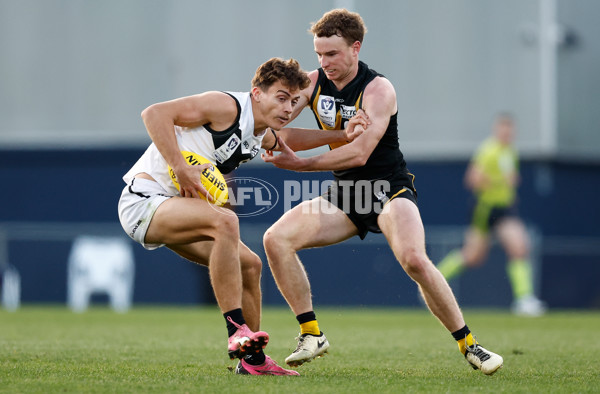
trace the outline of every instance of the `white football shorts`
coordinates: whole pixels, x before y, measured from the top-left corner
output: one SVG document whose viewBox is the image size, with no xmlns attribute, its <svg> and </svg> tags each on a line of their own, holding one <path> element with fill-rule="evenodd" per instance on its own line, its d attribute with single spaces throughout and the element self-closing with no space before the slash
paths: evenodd
<svg viewBox="0 0 600 394">
<path fill-rule="evenodd" d="M 148 244 L 144 242 L 146 233 L 154 214 L 159 206 L 165 201 L 172 197 L 157 182 L 141 178 L 133 178 L 129 184 L 124 187 L 118 205 L 118 211 L 120 223 L 127 234 L 135 241 L 139 243 L 146 249 L 151 250 L 164 246 L 164 244 Z"/>
</svg>

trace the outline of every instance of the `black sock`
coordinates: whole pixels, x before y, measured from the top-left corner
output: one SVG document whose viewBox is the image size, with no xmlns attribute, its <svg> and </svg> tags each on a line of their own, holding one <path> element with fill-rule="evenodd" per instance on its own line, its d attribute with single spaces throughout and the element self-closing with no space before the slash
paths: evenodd
<svg viewBox="0 0 600 394">
<path fill-rule="evenodd" d="M 248 364 L 253 365 L 260 365 L 265 363 L 266 357 L 266 356 L 262 350 L 261 349 L 258 353 L 250 354 L 249 353 L 246 357 L 245 355 L 245 360 Z"/>
<path fill-rule="evenodd" d="M 307 322 L 316 320 L 316 316 L 313 310 L 296 316 L 296 318 L 299 324 L 302 324 Z"/>
<path fill-rule="evenodd" d="M 229 321 L 228 317 L 229 318 L 239 325 L 246 324 L 245 320 L 243 316 L 241 308 L 238 308 L 225 313 L 223 315 L 226 321 L 228 333 L 229 337 L 233 335 L 238 329 L 233 323 Z"/>
<path fill-rule="evenodd" d="M 452 333 L 452 335 L 456 341 L 463 340 L 464 340 L 467 335 L 471 332 L 467 325 L 464 326 L 464 327 Z"/>
</svg>

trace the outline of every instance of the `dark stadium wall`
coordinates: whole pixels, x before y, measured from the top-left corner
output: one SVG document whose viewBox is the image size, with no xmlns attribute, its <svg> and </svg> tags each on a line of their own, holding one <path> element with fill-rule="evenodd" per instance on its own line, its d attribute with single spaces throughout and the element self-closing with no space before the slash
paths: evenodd
<svg viewBox="0 0 600 394">
<path fill-rule="evenodd" d="M 64 303 L 66 299 L 66 271 L 71 239 L 35 234 L 14 236 L 14 229 L 27 223 L 46 224 L 50 232 L 55 224 L 62 228 L 83 224 L 88 228 L 109 228 L 119 233 L 116 204 L 124 184 L 120 178 L 143 151 L 134 149 L 105 150 L 0 151 L 0 176 L 3 186 L 0 208 L 0 249 L 6 248 L 7 260 L 20 271 L 22 284 L 22 303 Z M 525 221 L 541 235 L 539 293 L 553 308 L 600 307 L 600 291 L 592 279 L 600 275 L 598 248 L 586 251 L 589 245 L 571 251 L 562 249 L 552 240 L 563 240 L 570 245 L 578 245 L 577 241 L 600 238 L 600 213 L 595 198 L 600 192 L 600 163 L 573 164 L 554 161 L 523 161 L 522 166 L 522 185 L 520 189 L 520 211 Z M 369 234 L 365 241 L 354 238 L 340 245 L 300 252 L 311 279 L 316 305 L 384 305 L 417 306 L 419 302 L 415 286 L 395 261 L 381 235 Z M 136 261 L 134 302 L 194 304 L 214 302 L 208 282 L 206 269 L 187 262 L 165 249 L 150 252 L 132 243 Z M 426 229 L 460 228 L 466 224 L 469 212 L 469 195 L 462 185 L 466 161 L 422 162 L 409 160 L 409 169 L 415 174 L 420 210 Z M 268 182 L 280 191 L 280 202 L 269 212 L 252 217 L 245 206 L 238 207 L 243 240 L 264 259 L 263 287 L 265 304 L 284 304 L 266 265 L 261 243 L 262 232 L 282 214 L 284 181 L 324 181 L 331 178 L 328 173 L 300 174 L 264 166 L 246 165 L 235 171 L 232 177 L 252 177 Z M 495 247 L 486 266 L 468 273 L 452 285 L 462 305 L 504 307 L 510 304 L 510 290 L 504 269 L 504 255 Z M 463 298 L 460 291 L 475 279 L 491 285 L 476 289 L 469 288 L 470 298 Z M 503 279 L 491 281 L 490 274 Z M 559 286 L 565 290 L 556 293 Z"/>
</svg>

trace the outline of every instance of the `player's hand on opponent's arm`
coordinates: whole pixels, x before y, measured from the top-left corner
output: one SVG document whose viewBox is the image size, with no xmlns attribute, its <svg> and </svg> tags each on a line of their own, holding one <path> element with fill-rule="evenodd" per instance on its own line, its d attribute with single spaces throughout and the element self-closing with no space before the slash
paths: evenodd
<svg viewBox="0 0 600 394">
<path fill-rule="evenodd" d="M 180 186 L 180 196 L 186 198 L 200 198 L 201 195 L 207 198 L 209 202 L 213 202 L 213 198 L 204 187 L 201 181 L 202 173 L 203 170 L 210 167 L 210 162 L 198 165 L 192 165 L 186 164 L 177 168 L 173 168 L 178 182 Z"/>
<path fill-rule="evenodd" d="M 297 171 L 303 171 L 308 170 L 309 163 L 309 159 L 298 157 L 295 153 L 285 142 L 283 138 L 277 137 L 277 145 L 279 148 L 279 154 L 275 155 L 272 150 L 267 150 L 260 156 L 264 161 L 272 164 L 279 168 Z M 356 115 L 348 120 L 344 133 L 348 142 L 352 141 L 363 133 L 371 123 L 366 113 L 362 110 L 358 110 Z"/>
<path fill-rule="evenodd" d="M 279 168 L 298 171 L 302 169 L 304 165 L 305 160 L 296 155 L 294 151 L 286 144 L 282 138 L 277 137 L 278 147 L 280 147 L 279 154 L 275 155 L 273 151 L 269 150 L 265 150 L 265 152 L 261 154 L 261 158 L 266 162 L 274 165 Z"/>
<path fill-rule="evenodd" d="M 371 122 L 367 114 L 360 108 L 355 115 L 349 120 L 344 131 L 346 135 L 346 141 L 351 142 L 365 131 L 368 127 Z"/>
</svg>

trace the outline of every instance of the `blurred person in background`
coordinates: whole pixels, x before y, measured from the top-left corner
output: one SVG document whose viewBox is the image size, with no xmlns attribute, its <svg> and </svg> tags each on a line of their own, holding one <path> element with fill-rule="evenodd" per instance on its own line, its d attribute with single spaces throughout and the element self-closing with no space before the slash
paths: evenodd
<svg viewBox="0 0 600 394">
<path fill-rule="evenodd" d="M 264 235 L 264 246 L 271 269 L 279 289 L 295 315 L 300 327 L 297 349 L 285 359 L 288 365 L 298 366 L 324 354 L 330 345 L 320 328 L 313 308 L 310 284 L 304 267 L 297 254 L 299 250 L 336 244 L 357 235 L 363 240 L 368 232 L 383 233 L 402 268 L 417 283 L 430 310 L 455 339 L 461 353 L 472 366 L 487 375 L 493 374 L 503 365 L 502 357 L 482 347 L 468 328 L 450 287 L 426 254 L 424 229 L 417 204 L 417 194 L 413 183 L 414 177 L 408 170 L 399 146 L 397 121 L 398 113 L 395 89 L 389 80 L 358 59 L 366 29 L 360 14 L 341 9 L 334 9 L 324 14 L 320 20 L 312 24 L 313 44 L 321 67 L 309 73 L 311 84 L 304 90 L 292 115 L 293 120 L 306 106 L 312 109 L 321 132 L 343 129 L 356 116 L 367 116 L 368 125 L 355 128 L 364 131 L 352 141 L 330 145 L 331 150 L 323 154 L 301 159 L 288 147 L 286 137 L 279 138 L 279 155 L 267 150 L 262 159 L 280 168 L 298 171 L 332 171 L 336 181 L 322 196 L 303 202 L 285 213 Z"/>
<path fill-rule="evenodd" d="M 471 222 L 465 236 L 462 248 L 452 251 L 439 263 L 438 268 L 447 280 L 455 279 L 466 269 L 481 265 L 488 256 L 492 235 L 495 235 L 508 257 L 507 271 L 513 294 L 512 310 L 515 314 L 529 316 L 539 316 L 546 312 L 545 305 L 534 294 L 532 271 L 529 254 L 530 242 L 528 234 L 517 210 L 517 187 L 519 183 L 519 163 L 518 154 L 513 145 L 515 130 L 515 121 L 509 113 L 502 113 L 496 116 L 492 135 L 483 142 L 473 156 L 465 174 L 465 184 L 473 193 L 475 200 Z"/>
</svg>

